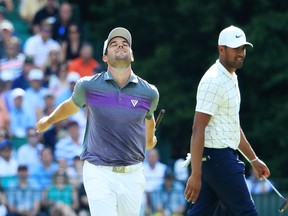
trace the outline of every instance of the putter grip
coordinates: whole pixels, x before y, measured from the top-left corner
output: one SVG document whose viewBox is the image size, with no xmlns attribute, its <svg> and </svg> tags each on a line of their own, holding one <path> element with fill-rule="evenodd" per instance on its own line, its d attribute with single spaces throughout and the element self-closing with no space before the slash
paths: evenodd
<svg viewBox="0 0 288 216">
<path fill-rule="evenodd" d="M 156 119 L 155 125 L 155 129 L 157 129 L 163 117 L 164 117 L 165 111 L 164 109 L 161 109 Z"/>
</svg>

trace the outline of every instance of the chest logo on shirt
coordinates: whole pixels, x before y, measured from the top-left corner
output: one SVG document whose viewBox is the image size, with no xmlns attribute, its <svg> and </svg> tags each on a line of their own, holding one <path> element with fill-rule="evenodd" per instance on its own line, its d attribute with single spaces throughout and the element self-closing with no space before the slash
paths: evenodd
<svg viewBox="0 0 288 216">
<path fill-rule="evenodd" d="M 131 102 L 134 107 L 137 105 L 138 101 L 139 100 L 135 100 L 131 99 Z"/>
</svg>

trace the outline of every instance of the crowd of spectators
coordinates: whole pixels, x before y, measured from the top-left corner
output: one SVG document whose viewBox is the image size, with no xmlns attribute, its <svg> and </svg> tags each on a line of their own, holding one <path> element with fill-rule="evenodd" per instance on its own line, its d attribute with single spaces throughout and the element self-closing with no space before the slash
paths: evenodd
<svg viewBox="0 0 288 216">
<path fill-rule="evenodd" d="M 81 34 L 81 27 L 78 20 L 74 20 L 73 7 L 70 3 L 56 0 L 22 0 L 18 1 L 2 0 L 0 4 L 0 216 L 29 216 L 72 215 L 86 216 L 90 214 L 85 190 L 82 181 L 82 162 L 79 157 L 82 150 L 82 141 L 86 124 L 85 119 L 86 111 L 83 109 L 73 116 L 54 125 L 42 134 L 36 133 L 35 124 L 40 118 L 53 112 L 56 107 L 71 96 L 75 84 L 81 77 L 94 74 L 101 65 L 93 56 L 93 45 L 84 39 Z M 27 31 L 31 35 L 24 41 L 18 33 L 14 20 L 10 19 L 9 13 L 16 13 L 28 26 Z"/>
<path fill-rule="evenodd" d="M 82 151 L 82 142 L 86 125 L 85 119 L 86 110 L 82 109 L 70 118 L 59 122 L 55 124 L 45 132 L 40 134 L 36 132 L 35 124 L 40 118 L 53 112 L 56 107 L 71 96 L 75 84 L 81 77 L 92 75 L 104 66 L 93 57 L 93 46 L 81 36 L 81 27 L 73 18 L 73 5 L 67 2 L 58 2 L 58 0 L 21 0 L 17 1 L 3 0 L 0 4 L 0 216 L 50 216 L 65 215 L 89 216 L 89 208 L 85 190 L 82 181 L 82 168 L 83 162 L 79 159 Z M 164 164 L 160 163 L 158 149 L 148 151 L 144 170 L 147 181 L 143 203 L 143 215 L 183 215 L 186 203 L 183 196 L 184 186 L 174 173 Z M 21 19 L 27 23 L 30 37 L 23 41 L 17 33 L 17 29 L 12 20 L 9 20 L 6 15 L 16 11 Z"/>
</svg>

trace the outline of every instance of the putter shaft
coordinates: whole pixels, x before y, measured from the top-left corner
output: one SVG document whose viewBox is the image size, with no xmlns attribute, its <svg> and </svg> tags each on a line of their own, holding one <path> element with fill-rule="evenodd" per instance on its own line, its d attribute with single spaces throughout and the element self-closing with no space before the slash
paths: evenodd
<svg viewBox="0 0 288 216">
<path fill-rule="evenodd" d="M 269 183 L 272 188 L 277 194 L 279 197 L 285 200 L 284 196 L 280 193 L 268 179 L 264 176 L 263 175 L 264 180 Z"/>
</svg>

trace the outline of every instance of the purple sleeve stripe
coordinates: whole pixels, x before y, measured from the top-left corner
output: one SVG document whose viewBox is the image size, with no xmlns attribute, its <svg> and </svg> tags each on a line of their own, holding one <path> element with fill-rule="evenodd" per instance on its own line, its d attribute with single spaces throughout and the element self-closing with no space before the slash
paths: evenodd
<svg viewBox="0 0 288 216">
<path fill-rule="evenodd" d="M 145 110 L 149 111 L 151 103 L 152 102 L 148 99 L 129 95 L 120 92 L 119 94 L 107 93 L 91 91 L 86 92 L 86 97 L 88 106 L 92 106 L 116 107 L 145 109 Z"/>
</svg>

